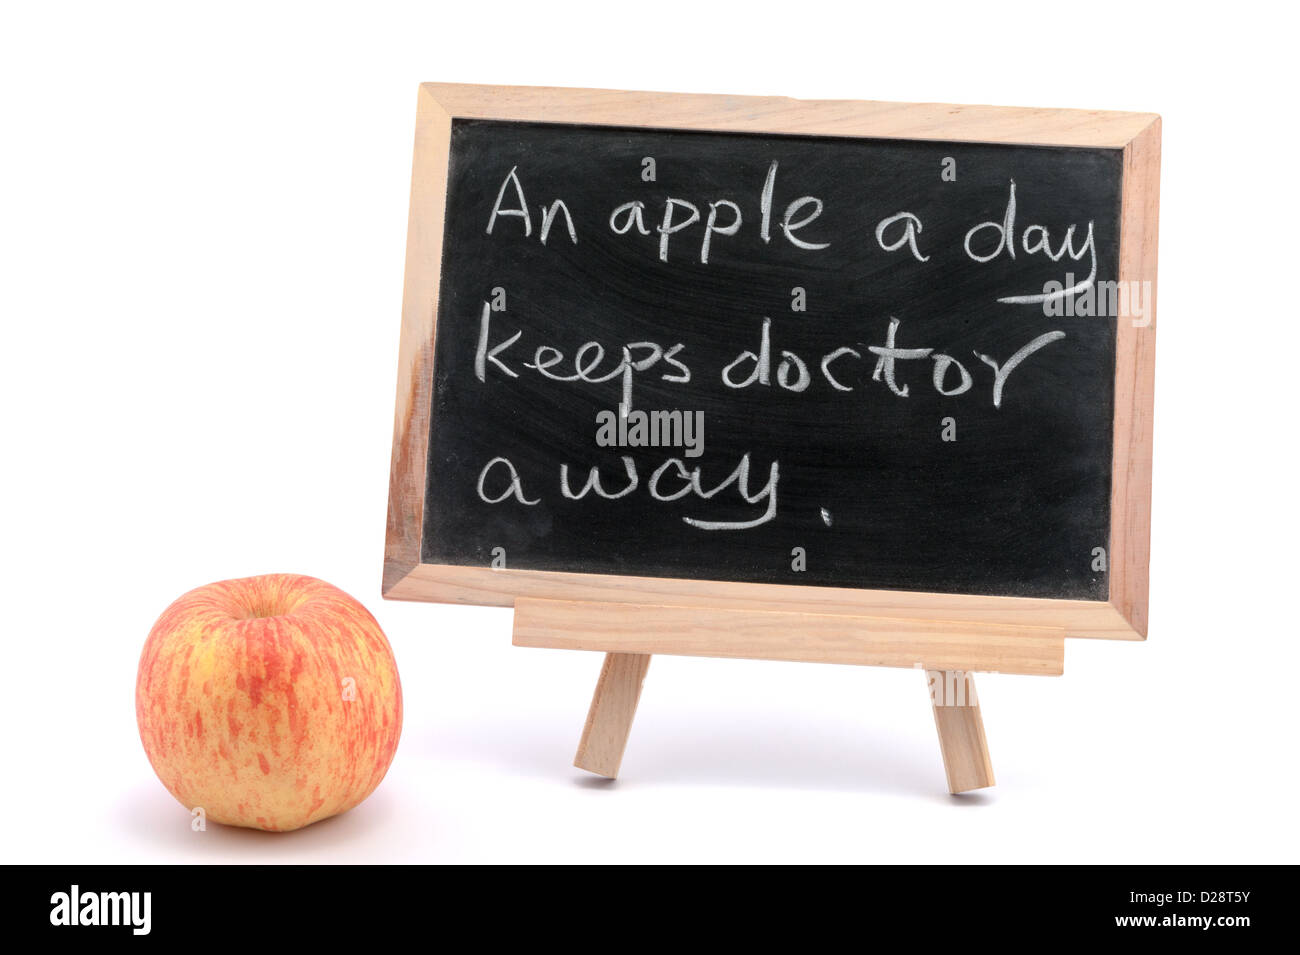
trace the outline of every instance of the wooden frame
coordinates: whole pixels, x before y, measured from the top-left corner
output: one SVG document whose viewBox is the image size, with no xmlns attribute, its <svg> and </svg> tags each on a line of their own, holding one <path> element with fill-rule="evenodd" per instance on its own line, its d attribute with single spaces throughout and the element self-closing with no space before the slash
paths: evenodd
<svg viewBox="0 0 1300 955">
<path fill-rule="evenodd" d="M 1064 636 L 1143 640 L 1147 632 L 1147 611 L 1155 319 L 1152 299 L 1147 326 L 1118 321 L 1112 482 L 1109 601 L 1088 601 L 1001 597 L 549 572 L 422 564 L 420 560 L 433 361 L 451 120 L 465 118 L 951 141 L 1099 147 L 1124 151 L 1119 282 L 1146 281 L 1155 290 L 1161 118 L 1153 114 L 1090 111 L 649 93 L 553 88 L 499 87 L 427 83 L 419 89 L 383 586 L 386 598 L 510 606 L 522 599 L 720 610 L 817 614 L 817 632 L 831 644 L 868 629 L 878 634 L 881 618 L 925 627 L 963 640 L 974 654 L 960 661 L 975 670 L 988 654 L 974 653 L 994 627 L 1032 642 Z M 763 626 L 751 618 L 711 650 L 712 655 L 772 656 L 752 634 Z M 827 659 L 825 647 L 800 658 Z M 619 645 L 592 645 L 588 648 L 620 652 Z M 864 644 L 863 658 L 876 652 Z"/>
<path fill-rule="evenodd" d="M 1108 601 L 1056 600 L 531 571 L 423 564 L 421 550 L 439 281 L 452 119 L 469 118 L 688 129 L 1108 148 L 1123 151 L 1118 281 L 1155 290 L 1159 192 L 1160 118 L 1153 114 L 648 93 L 595 90 L 422 84 L 419 94 L 383 585 L 386 598 L 515 606 L 514 645 L 602 651 L 606 653 L 574 764 L 602 776 L 617 776 L 651 657 L 655 653 L 760 658 L 919 668 L 927 674 L 948 787 L 954 794 L 995 784 L 970 671 L 976 670 L 1045 675 L 1062 673 L 1065 636 L 1144 640 L 1147 630 L 1155 304 L 1150 296 L 1143 326 L 1117 318 Z M 935 684 L 968 687 L 972 696 L 954 701 L 934 693 Z"/>
</svg>

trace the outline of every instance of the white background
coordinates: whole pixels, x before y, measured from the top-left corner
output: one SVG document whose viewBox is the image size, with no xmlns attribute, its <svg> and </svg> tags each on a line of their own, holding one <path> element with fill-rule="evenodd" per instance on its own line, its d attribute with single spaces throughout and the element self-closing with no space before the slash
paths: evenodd
<svg viewBox="0 0 1300 955">
<path fill-rule="evenodd" d="M 1137 4 L 713 4 L 646 1 L 636 4 L 208 5 L 6 4 L 0 18 L 0 393 L 3 399 L 2 850 L 3 861 L 503 861 L 1296 862 L 1296 378 L 1300 368 L 1295 301 L 1294 28 L 1243 2 L 1222 16 Z M 1164 115 L 1150 640 L 1144 644 L 1071 641 L 1064 678 L 984 677 L 979 688 L 999 786 L 975 795 L 948 797 L 922 677 L 910 671 L 679 658 L 654 659 L 619 782 L 599 783 L 569 765 L 601 660 L 599 655 L 511 648 L 509 610 L 386 603 L 379 595 L 416 86 L 424 80 L 1143 110 Z M 319 575 L 364 600 L 387 630 L 401 667 L 407 711 L 401 746 L 387 779 L 371 799 L 347 815 L 287 836 L 212 827 L 200 834 L 153 775 L 136 735 L 132 696 L 139 650 L 156 615 L 183 591 L 213 580 L 277 570 Z"/>
</svg>

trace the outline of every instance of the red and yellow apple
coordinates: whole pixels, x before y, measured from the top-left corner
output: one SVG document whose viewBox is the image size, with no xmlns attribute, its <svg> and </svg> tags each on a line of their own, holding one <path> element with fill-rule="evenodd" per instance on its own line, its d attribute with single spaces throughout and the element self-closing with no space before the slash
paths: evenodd
<svg viewBox="0 0 1300 955">
<path fill-rule="evenodd" d="M 207 820 L 267 830 L 293 830 L 348 810 L 364 800 L 381 782 L 394 756 L 403 722 L 399 675 L 389 643 L 376 621 L 358 601 L 328 583 L 307 576 L 276 574 L 213 583 L 184 594 L 167 609 L 152 628 L 141 656 L 136 691 L 136 710 L 141 739 L 152 766 L 167 789 L 191 811 L 201 807 Z"/>
</svg>

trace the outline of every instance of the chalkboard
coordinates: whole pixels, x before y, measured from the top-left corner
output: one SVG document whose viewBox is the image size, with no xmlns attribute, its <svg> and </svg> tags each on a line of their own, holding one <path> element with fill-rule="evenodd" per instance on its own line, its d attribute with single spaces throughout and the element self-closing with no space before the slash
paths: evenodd
<svg viewBox="0 0 1300 955">
<path fill-rule="evenodd" d="M 1041 297 L 1049 283 L 1114 282 L 1117 273 L 1121 162 L 1117 150 L 739 134 L 461 120 L 452 126 L 423 546 L 425 563 L 490 565 L 497 547 L 507 566 L 524 569 L 1105 600 L 1107 575 L 1094 569 L 1094 549 L 1108 545 L 1115 333 L 1114 318 L 1046 313 L 1056 304 L 1006 302 L 1013 296 Z M 1000 380 L 995 370 L 1035 341 L 1038 345 Z M 588 485 L 594 467 L 606 497 Z"/>
<path fill-rule="evenodd" d="M 433 85 L 418 127 L 385 592 L 395 596 L 511 603 L 515 595 L 606 600 L 626 580 L 624 601 L 663 602 L 672 594 L 700 600 L 706 581 L 732 606 L 747 594 L 811 609 L 819 589 L 840 610 L 1065 627 L 1067 632 L 1126 637 L 1145 632 L 1149 483 L 1151 314 L 1154 256 L 1158 116 L 835 103 Z"/>
</svg>

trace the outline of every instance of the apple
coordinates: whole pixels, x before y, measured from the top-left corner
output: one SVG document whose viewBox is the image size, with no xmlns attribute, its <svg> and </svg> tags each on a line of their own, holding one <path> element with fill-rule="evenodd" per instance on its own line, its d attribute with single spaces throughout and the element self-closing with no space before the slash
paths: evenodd
<svg viewBox="0 0 1300 955">
<path fill-rule="evenodd" d="M 360 602 L 324 581 L 301 575 L 275 574 L 223 581 L 196 588 L 172 603 L 152 627 L 139 662 L 135 710 L 144 750 L 164 786 L 192 812 L 202 808 L 205 820 L 278 832 L 297 829 L 355 807 L 380 784 L 394 756 L 402 725 L 402 696 L 396 663 L 384 632 Z"/>
</svg>

